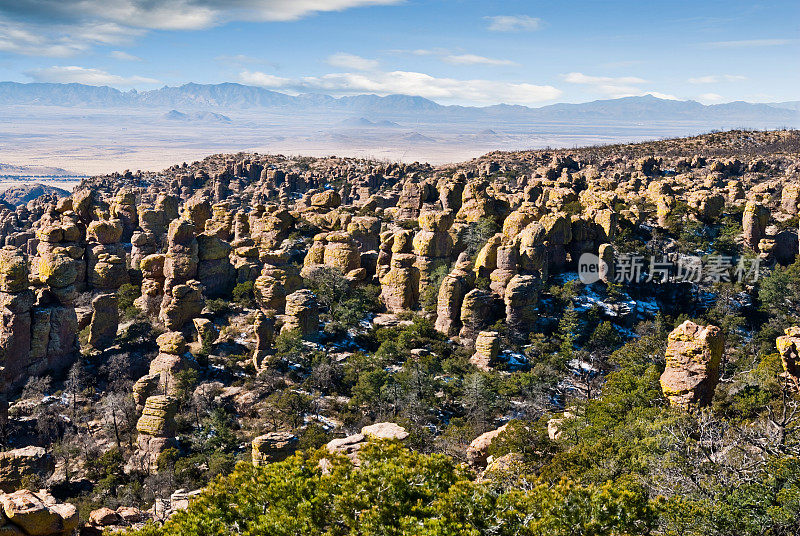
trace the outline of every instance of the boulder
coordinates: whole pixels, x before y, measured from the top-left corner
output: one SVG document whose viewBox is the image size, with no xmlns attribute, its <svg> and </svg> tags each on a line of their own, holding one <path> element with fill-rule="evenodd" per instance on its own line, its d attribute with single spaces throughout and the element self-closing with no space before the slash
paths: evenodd
<svg viewBox="0 0 800 536">
<path fill-rule="evenodd" d="M 46 505 L 39 496 L 28 490 L 23 489 L 7 494 L 0 495 L 0 506 L 2 506 L 3 513 L 10 523 L 20 528 L 27 536 L 54 536 L 60 534 L 64 531 L 64 520 L 57 512 Z"/>
<path fill-rule="evenodd" d="M 473 440 L 468 447 L 466 453 L 467 460 L 470 465 L 475 468 L 481 469 L 486 467 L 489 455 L 488 452 L 491 445 L 492 441 L 502 434 L 506 429 L 508 425 L 506 424 L 494 430 L 482 434 Z"/>
</svg>

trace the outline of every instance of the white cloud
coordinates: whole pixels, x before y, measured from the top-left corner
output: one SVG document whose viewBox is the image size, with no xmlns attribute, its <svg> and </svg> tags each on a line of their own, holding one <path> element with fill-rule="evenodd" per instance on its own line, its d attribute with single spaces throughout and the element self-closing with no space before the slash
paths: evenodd
<svg viewBox="0 0 800 536">
<path fill-rule="evenodd" d="M 355 55 L 347 53 L 338 53 L 328 56 L 327 63 L 332 66 L 345 69 L 349 69 L 361 71 L 369 71 L 377 69 L 380 63 L 376 60 L 368 59 Z"/>
<path fill-rule="evenodd" d="M 280 88 L 295 92 L 320 91 L 335 95 L 350 95 L 368 93 L 381 95 L 398 94 L 419 96 L 448 103 L 456 102 L 478 104 L 494 104 L 498 103 L 521 104 L 529 104 L 556 99 L 561 94 L 560 90 L 552 86 L 523 83 L 509 83 L 478 79 L 468 80 L 435 77 L 427 74 L 407 71 L 346 73 L 332 73 L 317 77 L 305 77 L 298 79 L 284 79 L 260 72 L 243 71 L 240 76 L 241 82 L 271 88 Z"/>
<path fill-rule="evenodd" d="M 123 51 L 114 50 L 109 53 L 109 56 L 115 59 L 123 61 L 142 61 L 142 59 L 136 56 Z"/>
<path fill-rule="evenodd" d="M 293 80 L 257 71 L 253 71 L 253 72 L 245 70 L 240 75 L 240 79 L 243 83 L 272 89 L 280 89 L 291 88 L 295 83 Z"/>
<path fill-rule="evenodd" d="M 640 85 L 648 83 L 647 80 L 637 77 L 614 77 L 594 76 L 588 75 L 578 72 L 572 72 L 561 76 L 565 81 L 571 83 L 589 86 L 606 97 L 617 98 L 636 96 L 650 95 L 658 98 L 670 100 L 679 100 L 673 95 L 660 92 L 643 90 Z"/>
<path fill-rule="evenodd" d="M 70 83 L 77 83 L 100 86 L 105 85 L 121 87 L 128 87 L 138 85 L 151 85 L 161 83 L 156 79 L 138 76 L 125 77 L 109 73 L 105 71 L 93 68 L 86 68 L 75 66 L 55 66 L 48 68 L 40 69 L 25 73 L 37 82 Z"/>
<path fill-rule="evenodd" d="M 28 55 L 64 57 L 83 52 L 95 44 L 119 44 L 148 30 L 197 30 L 233 21 L 293 21 L 315 13 L 337 11 L 358 7 L 397 4 L 404 0 L 174 0 L 167 2 L 136 0 L 15 0 L 13 9 L 0 9 L 4 13 L 0 20 L 0 51 Z"/>
<path fill-rule="evenodd" d="M 516 65 L 514 61 L 486 57 L 472 54 L 461 54 L 459 55 L 447 55 L 442 59 L 446 62 L 457 65 L 480 65 L 505 66 Z"/>
<path fill-rule="evenodd" d="M 570 83 L 591 86 L 597 91 L 608 97 L 616 98 L 638 94 L 643 94 L 642 90 L 637 86 L 648 81 L 638 77 L 612 77 L 592 76 L 577 72 L 572 72 L 562 76 L 564 80 Z"/>
<path fill-rule="evenodd" d="M 720 95 L 715 93 L 706 93 L 698 96 L 699 101 L 704 104 L 714 104 L 722 102 L 726 99 Z"/>
<path fill-rule="evenodd" d="M 724 75 L 710 75 L 693 78 L 689 78 L 687 82 L 694 84 L 709 84 L 723 82 L 732 82 L 746 80 L 747 77 L 740 75 L 730 75 L 726 74 Z"/>
<path fill-rule="evenodd" d="M 486 17 L 484 18 L 490 22 L 488 29 L 491 31 L 504 32 L 527 31 L 533 31 L 538 30 L 541 26 L 541 19 L 528 16 L 529 15 L 499 15 Z"/>
<path fill-rule="evenodd" d="M 746 48 L 772 46 L 780 46 L 789 45 L 797 42 L 797 39 L 755 39 L 751 40 L 744 40 L 722 41 L 704 43 L 705 46 L 712 48 Z"/>
</svg>

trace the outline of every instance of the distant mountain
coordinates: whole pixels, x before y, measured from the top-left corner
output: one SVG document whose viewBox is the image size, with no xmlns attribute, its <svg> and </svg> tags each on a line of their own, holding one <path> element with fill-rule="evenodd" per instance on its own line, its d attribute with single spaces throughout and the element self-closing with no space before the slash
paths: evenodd
<svg viewBox="0 0 800 536">
<path fill-rule="evenodd" d="M 375 122 L 363 117 L 358 118 L 352 118 L 346 119 L 338 123 L 339 125 L 347 127 L 362 128 L 382 127 L 383 128 L 397 128 L 401 126 L 393 121 L 384 120 Z"/>
<path fill-rule="evenodd" d="M 24 166 L 0 163 L 0 176 L 13 177 L 70 177 L 77 176 L 77 174 L 61 168 L 45 166 Z"/>
<path fill-rule="evenodd" d="M 32 183 L 9 188 L 0 194 L 0 202 L 14 207 L 22 205 L 45 194 L 55 194 L 59 197 L 69 196 L 70 192 L 60 188 L 36 183 Z"/>
<path fill-rule="evenodd" d="M 277 109 L 306 114 L 335 112 L 363 114 L 380 119 L 364 120 L 373 123 L 412 116 L 444 121 L 477 120 L 508 122 L 590 122 L 599 120 L 627 122 L 666 121 L 685 121 L 709 123 L 709 127 L 751 126 L 760 128 L 784 126 L 800 126 L 800 115 L 797 102 L 764 104 L 741 102 L 707 105 L 692 101 L 665 100 L 650 96 L 630 97 L 575 104 L 555 104 L 538 108 L 504 104 L 485 107 L 445 106 L 419 96 L 395 95 L 382 96 L 364 95 L 337 97 L 320 94 L 290 95 L 257 87 L 233 83 L 211 84 L 192 83 L 140 92 L 134 90 L 123 92 L 112 88 L 73 84 L 60 84 L 0 82 L 0 105 L 51 105 L 81 107 L 136 107 L 182 109 L 215 113 L 210 110 Z"/>
<path fill-rule="evenodd" d="M 161 116 L 164 119 L 172 121 L 198 122 L 220 122 L 229 123 L 233 121 L 230 118 L 224 115 L 213 112 L 195 112 L 187 114 L 173 109 Z"/>
<path fill-rule="evenodd" d="M 787 109 L 791 110 L 800 111 L 800 101 L 787 101 L 789 102 L 766 103 L 768 105 L 777 108 Z"/>
</svg>

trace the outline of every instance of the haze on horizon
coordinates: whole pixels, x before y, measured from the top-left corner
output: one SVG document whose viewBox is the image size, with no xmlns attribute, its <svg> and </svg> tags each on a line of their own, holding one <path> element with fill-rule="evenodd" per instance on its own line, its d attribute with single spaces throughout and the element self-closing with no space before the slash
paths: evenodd
<svg viewBox="0 0 800 536">
<path fill-rule="evenodd" d="M 441 163 L 468 159 L 490 151 L 622 142 L 701 133 L 712 129 L 797 127 L 798 97 L 800 45 L 795 24 L 800 7 L 789 1 L 754 4 L 742 1 L 669 2 L 646 5 L 634 1 L 553 3 L 389 0 L 179 0 L 165 3 L 136 0 L 20 0 L 0 3 L 0 81 L 108 86 L 124 91 L 232 82 L 292 95 L 315 94 L 337 97 L 361 95 L 406 95 L 423 97 L 439 104 L 485 107 L 502 103 L 537 108 L 558 103 L 580 103 L 649 95 L 663 100 L 647 104 L 656 116 L 670 109 L 663 102 L 692 100 L 708 105 L 731 102 L 782 103 L 783 115 L 753 122 L 760 109 L 750 107 L 740 119 L 738 108 L 696 120 L 685 114 L 674 121 L 650 120 L 637 102 L 611 106 L 613 113 L 599 117 L 575 108 L 562 119 L 466 112 L 433 115 L 420 111 L 370 105 L 281 109 L 213 106 L 191 96 L 138 110 L 109 104 L 45 106 L 0 102 L 0 163 L 60 167 L 79 173 L 98 173 L 129 168 L 154 170 L 217 152 L 259 151 L 320 156 L 331 154 Z M 63 90 L 79 96 L 81 89 Z"/>
</svg>

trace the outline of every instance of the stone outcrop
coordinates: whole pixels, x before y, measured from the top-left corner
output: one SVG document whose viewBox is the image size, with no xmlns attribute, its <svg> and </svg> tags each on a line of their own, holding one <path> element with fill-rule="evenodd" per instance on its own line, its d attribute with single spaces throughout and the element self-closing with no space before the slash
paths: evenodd
<svg viewBox="0 0 800 536">
<path fill-rule="evenodd" d="M 198 241 L 195 235 L 195 224 L 185 219 L 173 220 L 169 227 L 167 252 L 164 259 L 164 293 L 159 318 L 169 330 L 179 330 L 189 321 L 199 315 L 204 306 L 205 300 L 201 283 L 195 279 L 198 275 L 199 253 Z M 191 211 L 196 209 L 196 204 L 187 209 L 188 218 L 194 216 L 196 220 L 206 222 L 202 215 L 195 214 Z"/>
<path fill-rule="evenodd" d="M 91 302 L 92 312 L 88 342 L 94 349 L 101 350 L 107 348 L 112 345 L 116 336 L 119 321 L 118 298 L 116 294 L 110 293 L 106 293 L 96 296 Z"/>
<path fill-rule="evenodd" d="M 757 250 L 760 240 L 766 236 L 765 233 L 769 220 L 770 214 L 768 208 L 757 202 L 752 201 L 747 203 L 744 212 L 742 222 L 745 243 L 751 248 Z"/>
<path fill-rule="evenodd" d="M 177 392 L 178 383 L 177 374 L 192 367 L 184 355 L 187 351 L 187 345 L 186 340 L 181 332 L 168 332 L 159 336 L 156 341 L 159 347 L 159 353 L 150 363 L 148 376 L 158 376 L 158 393 L 173 394 Z"/>
<path fill-rule="evenodd" d="M 390 312 L 397 313 L 413 309 L 417 306 L 419 297 L 418 284 L 419 276 L 414 266 L 416 259 L 415 255 L 408 253 L 393 253 L 390 262 L 390 269 L 380 278 L 381 288 L 381 298 L 386 307 Z M 397 244 L 397 236 L 394 243 Z"/>
<path fill-rule="evenodd" d="M 285 316 L 283 314 L 283 321 L 282 332 L 293 332 L 306 339 L 314 339 L 318 336 L 319 322 L 319 316 L 317 300 L 315 295 L 309 289 L 303 289 L 290 294 L 286 298 Z"/>
<path fill-rule="evenodd" d="M 523 343 L 527 342 L 528 334 L 532 331 L 536 317 L 536 309 L 538 298 L 542 285 L 541 279 L 536 275 L 521 275 L 517 274 L 512 277 L 505 288 L 504 294 L 505 314 L 510 336 L 514 339 Z"/>
<path fill-rule="evenodd" d="M 274 462 L 280 461 L 293 454 L 297 447 L 298 437 L 290 432 L 272 432 L 256 437 L 252 442 L 252 464 L 256 466 L 262 466 Z"/>
<path fill-rule="evenodd" d="M 164 270 L 165 255 L 158 253 L 156 254 L 148 255 L 140 260 L 139 265 L 143 278 L 141 288 L 141 294 L 134 302 L 137 308 L 149 317 L 154 318 L 158 316 L 164 295 L 164 285 L 165 281 Z"/>
<path fill-rule="evenodd" d="M 466 254 L 462 252 L 453 270 L 443 279 L 438 293 L 437 304 L 437 315 L 435 325 L 436 330 L 448 336 L 454 336 L 458 334 L 461 326 L 461 310 L 464 297 L 474 284 L 474 274 L 471 269 L 471 263 Z"/>
<path fill-rule="evenodd" d="M 702 326 L 687 320 L 671 332 L 668 337 L 668 344 L 665 355 L 666 361 L 666 368 L 660 379 L 661 386 L 665 396 L 669 399 L 672 406 L 689 411 L 710 403 L 713 397 L 715 388 L 719 379 L 721 358 L 724 348 L 724 337 L 721 330 L 714 325 Z"/>
<path fill-rule="evenodd" d="M 256 345 L 253 357 L 254 368 L 258 371 L 262 370 L 265 360 L 271 353 L 275 330 L 274 319 L 265 315 L 262 311 L 258 311 L 255 318 L 253 327 L 256 339 Z"/>
</svg>

